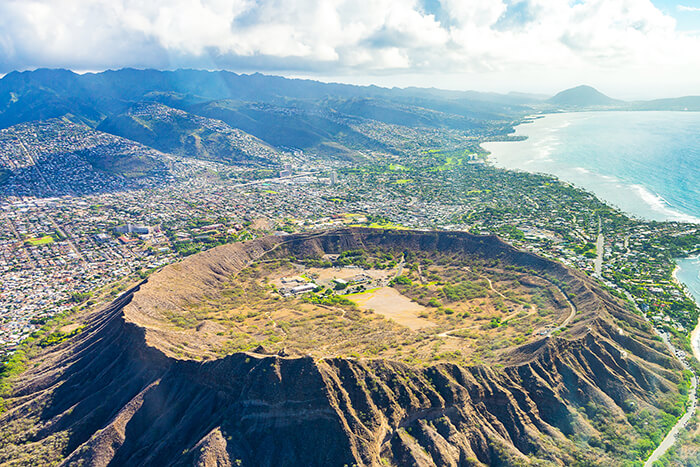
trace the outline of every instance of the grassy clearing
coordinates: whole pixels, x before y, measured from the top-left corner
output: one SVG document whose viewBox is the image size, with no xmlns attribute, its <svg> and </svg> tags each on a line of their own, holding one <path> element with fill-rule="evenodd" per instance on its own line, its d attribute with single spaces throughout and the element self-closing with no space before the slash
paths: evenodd
<svg viewBox="0 0 700 467">
<path fill-rule="evenodd" d="M 54 243 L 54 241 L 53 237 L 49 235 L 47 235 L 37 238 L 29 238 L 25 240 L 25 243 L 27 243 L 32 246 L 37 246 L 50 244 Z"/>
<path fill-rule="evenodd" d="M 345 295 L 346 298 L 350 299 L 361 296 L 374 293 L 380 289 L 379 287 L 375 287 L 375 288 L 368 289 L 363 291 L 349 294 Z"/>
</svg>

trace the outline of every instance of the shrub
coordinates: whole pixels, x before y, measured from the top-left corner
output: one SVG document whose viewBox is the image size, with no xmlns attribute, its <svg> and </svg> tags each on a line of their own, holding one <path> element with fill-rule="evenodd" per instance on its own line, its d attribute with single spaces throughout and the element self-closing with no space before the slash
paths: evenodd
<svg viewBox="0 0 700 467">
<path fill-rule="evenodd" d="M 391 280 L 390 285 L 405 285 L 410 286 L 413 284 L 411 279 L 403 275 L 400 275 Z"/>
</svg>

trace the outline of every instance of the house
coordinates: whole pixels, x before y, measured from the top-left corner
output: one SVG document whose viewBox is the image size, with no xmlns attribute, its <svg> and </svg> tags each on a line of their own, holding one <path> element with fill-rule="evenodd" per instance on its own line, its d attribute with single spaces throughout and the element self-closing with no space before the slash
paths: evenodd
<svg viewBox="0 0 700 467">
<path fill-rule="evenodd" d="M 351 279 L 351 283 L 352 282 L 356 284 L 360 284 L 365 283 L 371 281 L 371 277 L 365 274 L 358 274 Z"/>
<path fill-rule="evenodd" d="M 306 283 L 308 284 L 303 284 L 292 288 L 291 291 L 292 294 L 299 294 L 307 292 L 314 290 L 317 286 L 313 283 Z"/>
<path fill-rule="evenodd" d="M 107 241 L 111 238 L 110 236 L 104 233 L 99 233 L 94 236 L 95 241 L 96 241 L 99 243 Z"/>
<path fill-rule="evenodd" d="M 129 223 L 115 227 L 115 232 L 120 234 L 133 233 L 145 235 L 150 233 L 150 227 L 144 225 L 138 224 L 133 224 Z"/>
</svg>

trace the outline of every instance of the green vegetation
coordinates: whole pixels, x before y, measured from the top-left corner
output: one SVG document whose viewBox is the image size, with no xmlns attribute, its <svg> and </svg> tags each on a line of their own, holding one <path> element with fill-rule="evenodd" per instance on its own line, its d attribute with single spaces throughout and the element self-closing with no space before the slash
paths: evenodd
<svg viewBox="0 0 700 467">
<path fill-rule="evenodd" d="M 462 207 L 463 213 L 454 214 L 449 225 L 477 234 L 497 234 L 517 246 L 526 246 L 546 256 L 592 272 L 594 259 L 597 255 L 595 241 L 600 229 L 606 240 L 608 257 L 604 263 L 603 276 L 615 285 L 614 293 L 619 296 L 625 291 L 630 293 L 644 314 L 657 326 L 665 324 L 662 320 L 668 315 L 675 326 L 687 333 L 696 325 L 700 312 L 698 306 L 684 294 L 673 278 L 674 258 L 690 256 L 700 251 L 700 232 L 691 225 L 669 222 L 647 222 L 629 218 L 623 213 L 603 203 L 591 194 L 546 175 L 506 171 L 482 164 L 459 163 L 468 154 L 481 153 L 477 143 L 472 149 L 466 145 L 458 149 L 422 148 L 422 157 L 411 157 L 402 162 L 403 171 L 391 170 L 394 163 L 365 165 L 342 170 L 343 176 L 351 186 L 364 188 L 348 193 L 347 203 L 358 202 L 372 195 L 371 186 L 391 186 L 392 197 Z M 390 226 L 391 219 L 384 216 L 379 220 L 372 218 L 367 221 L 369 226 Z M 406 179 L 414 180 L 409 187 L 395 182 Z M 546 233 L 533 235 L 533 229 Z"/>
<path fill-rule="evenodd" d="M 260 140 L 239 130 L 227 127 L 218 122 L 158 104 L 153 103 L 130 109 L 127 113 L 111 116 L 100 123 L 98 129 L 134 140 L 163 151 L 189 157 L 229 164 L 242 164 L 261 167 L 276 165 L 277 160 L 276 151 Z"/>
<path fill-rule="evenodd" d="M 0 413 L 5 410 L 5 403 L 3 399 L 9 392 L 11 388 L 11 379 L 21 374 L 26 368 L 28 357 L 33 354 L 28 355 L 28 351 L 32 349 L 34 338 L 28 338 L 20 346 L 20 348 L 15 351 L 6 362 L 0 363 Z"/>
<path fill-rule="evenodd" d="M 343 296 L 334 294 L 330 295 L 319 295 L 310 293 L 304 295 L 302 299 L 304 302 L 321 305 L 330 306 L 340 306 L 352 308 L 356 308 L 355 303 Z"/>
<path fill-rule="evenodd" d="M 38 246 L 50 244 L 54 243 L 54 241 L 53 237 L 49 235 L 47 235 L 37 238 L 29 238 L 25 240 L 25 243 L 29 245 L 30 246 Z"/>
<path fill-rule="evenodd" d="M 71 330 L 72 331 L 64 332 L 59 330 L 51 333 L 40 340 L 37 344 L 41 348 L 59 344 L 73 337 L 81 332 L 84 328 L 84 326 L 78 326 Z"/>
<path fill-rule="evenodd" d="M 92 293 L 90 292 L 73 292 L 70 297 L 70 301 L 74 302 L 75 303 L 82 303 L 89 299 L 92 295 Z"/>
<path fill-rule="evenodd" d="M 334 254 L 267 260 L 253 264 L 236 275 L 219 291 L 211 291 L 199 302 L 186 304 L 183 310 L 167 310 L 164 317 L 174 328 L 189 329 L 217 328 L 215 335 L 224 340 L 211 343 L 211 352 L 218 356 L 262 346 L 268 350 L 290 349 L 314 355 L 349 355 L 354 352 L 361 356 L 389 358 L 423 366 L 436 361 L 451 361 L 466 364 L 497 361 L 500 351 L 530 341 L 538 336 L 535 332 L 562 319 L 567 308 L 559 303 L 561 291 L 526 268 L 517 271 L 496 260 L 485 261 L 475 257 L 420 251 L 403 251 L 382 247 L 347 250 Z M 194 358 L 202 353 L 183 344 L 170 349 L 177 357 Z M 303 281 L 316 283 L 315 289 L 299 294 L 290 291 Z M 335 276 L 333 267 L 340 267 L 345 279 Z M 403 258 L 402 274 L 396 276 L 398 264 Z M 348 278 L 347 274 L 359 277 L 359 282 Z M 347 266 L 358 266 L 348 272 Z M 538 307 L 530 306 L 537 299 Z M 493 290 L 487 279 L 493 280 Z"/>
<path fill-rule="evenodd" d="M 623 405 L 627 423 L 631 430 L 621 423 L 610 423 L 610 420 L 615 418 L 609 408 L 601 402 L 590 401 L 580 410 L 586 418 L 598 431 L 600 435 L 587 440 L 586 443 L 590 448 L 599 449 L 605 452 L 614 454 L 617 458 L 627 459 L 633 465 L 641 465 L 659 444 L 684 412 L 687 399 L 687 383 L 684 379 L 679 388 L 686 388 L 686 394 L 679 392 L 659 396 L 658 404 L 662 409 L 659 411 L 643 407 L 633 400 L 627 400 Z"/>
<path fill-rule="evenodd" d="M 12 379 L 25 371 L 29 362 L 33 360 L 37 355 L 40 349 L 51 345 L 56 345 L 67 340 L 81 332 L 85 326 L 77 326 L 72 330 L 65 333 L 57 329 L 67 324 L 68 317 L 72 314 L 72 311 L 68 311 L 43 320 L 44 323 L 40 329 L 34 332 L 20 344 L 18 348 L 6 361 L 0 362 L 0 413 L 5 410 L 5 403 L 3 398 L 7 396 L 11 389 Z"/>
<path fill-rule="evenodd" d="M 402 275 L 394 278 L 390 281 L 390 285 L 402 285 L 411 286 L 413 283 L 411 279 L 404 275 Z"/>
<path fill-rule="evenodd" d="M 593 242 L 599 232 L 605 235 L 607 254 L 603 276 L 612 295 L 626 300 L 629 292 L 628 310 L 640 310 L 657 327 L 663 326 L 678 347 L 689 351 L 688 331 L 695 325 L 700 311 L 672 280 L 673 258 L 700 252 L 700 233 L 690 225 L 646 222 L 629 218 L 585 192 L 547 176 L 510 172 L 481 164 L 484 153 L 479 144 L 485 140 L 510 139 L 511 123 L 526 112 L 483 102 L 475 107 L 458 100 L 424 96 L 396 101 L 387 98 L 329 99 L 325 94 L 287 100 L 276 88 L 273 105 L 260 105 L 226 94 L 221 101 L 200 102 L 199 89 L 189 88 L 177 96 L 161 93 L 184 109 L 216 119 L 213 123 L 191 113 L 155 105 L 167 118 L 133 109 L 122 115 L 124 102 L 113 102 L 110 94 L 98 93 L 79 102 L 99 101 L 105 112 L 114 109 L 101 128 L 179 155 L 236 165 L 251 164 L 249 170 L 210 169 L 205 176 L 213 188 L 201 183 L 193 199 L 218 198 L 232 182 L 269 178 L 278 174 L 277 152 L 255 138 L 237 131 L 211 129 L 222 121 L 271 142 L 333 159 L 342 180 L 331 188 L 313 182 L 308 185 L 314 208 L 283 211 L 285 198 L 296 209 L 299 187 L 265 184 L 249 186 L 256 212 L 258 199 L 280 207 L 280 211 L 309 213 L 299 224 L 287 219 L 271 219 L 280 231 L 304 230 L 319 219 L 357 208 L 369 227 L 402 228 L 397 221 L 419 228 L 455 228 L 479 234 L 497 234 L 513 244 L 590 272 L 592 260 L 599 252 Z M 214 339 L 216 355 L 262 346 L 277 350 L 289 346 L 318 355 L 349 355 L 392 358 L 422 366 L 439 360 L 471 364 L 498 362 L 498 351 L 530 341 L 566 313 L 565 295 L 574 302 L 577 295 L 554 278 L 526 268 L 511 268 L 495 261 L 454 264 L 455 258 L 428 255 L 409 257 L 409 252 L 356 250 L 343 252 L 336 258 L 308 258 L 299 261 L 308 267 L 353 266 L 388 272 L 406 255 L 405 270 L 390 281 L 391 290 L 411 299 L 430 328 L 409 332 L 370 310 L 358 311 L 343 284 L 325 286 L 301 296 L 283 296 L 266 278 L 271 269 L 256 265 L 226 286 L 220 297 L 208 295 L 179 314 L 168 310 L 166 326 L 196 330 Z M 572 436 L 586 450 L 614 454 L 635 466 L 649 453 L 684 409 L 688 387 L 687 373 L 683 383 L 645 405 L 633 400 L 623 403 L 624 415 L 608 401 L 588 401 L 580 412 L 602 435 L 585 440 Z M 215 204 L 185 201 L 192 212 L 163 226 L 174 251 L 183 257 L 220 244 L 249 239 L 269 229 L 255 230 L 251 220 L 231 228 L 238 220 L 216 219 Z M 165 170 L 151 155 L 111 154 L 90 150 L 78 154 L 100 171 L 136 177 Z M 21 370 L 36 349 L 60 344 L 80 332 L 80 326 L 64 331 L 53 329 L 33 335 L 1 368 L 2 387 Z M 179 357 L 202 358 L 185 340 L 169 350 Z M 26 246 L 34 247 L 62 240 L 56 233 L 26 240 Z M 68 300 L 86 307 L 93 299 L 89 292 L 73 293 Z M 623 332 L 650 331 L 651 326 L 618 322 Z M 63 89 L 55 89 L 55 103 L 70 102 Z M 245 152 L 233 140 L 241 137 L 256 150 Z M 76 116 L 80 120 L 93 120 L 99 112 Z M 113 298 L 122 290 L 119 286 L 104 292 Z M 554 333 L 567 338 L 574 325 Z M 244 218 L 247 206 L 242 204 L 235 215 Z M 502 447 L 495 442 L 492 448 L 500 459 Z M 665 352 L 661 342 L 650 341 L 652 347 Z M 45 318 L 34 318 L 33 324 L 49 324 Z M 86 86 L 67 86 L 89 94 Z M 0 170 L 0 185 L 10 173 Z M 89 209 L 94 218 L 99 211 L 96 204 Z M 403 215 L 415 207 L 418 216 Z M 158 249 L 151 247 L 147 253 L 156 257 Z M 222 86 L 230 94 L 238 86 Z M 357 151 L 372 153 L 371 160 Z M 367 412 L 357 412 L 364 422 Z M 364 291 L 364 285 L 349 289 Z"/>
<path fill-rule="evenodd" d="M 484 280 L 474 281 L 465 280 L 454 284 L 448 284 L 441 288 L 441 293 L 449 303 L 463 300 L 469 300 L 488 296 L 488 282 Z"/>
</svg>

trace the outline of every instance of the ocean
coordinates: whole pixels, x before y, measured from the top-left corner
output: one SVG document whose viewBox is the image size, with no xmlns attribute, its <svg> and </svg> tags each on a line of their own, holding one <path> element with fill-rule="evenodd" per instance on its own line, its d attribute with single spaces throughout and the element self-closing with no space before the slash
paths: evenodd
<svg viewBox="0 0 700 467">
<path fill-rule="evenodd" d="M 700 304 L 700 256 L 697 257 L 675 260 L 679 268 L 676 274 L 677 279 L 684 284 L 697 303 Z"/>
<path fill-rule="evenodd" d="M 482 146 L 492 153 L 492 159 L 497 166 L 533 172 L 548 173 L 595 193 L 598 197 L 637 217 L 654 220 L 680 220 L 700 223 L 700 112 L 583 112 L 575 113 L 552 114 L 516 128 L 516 135 L 528 136 L 526 141 L 486 143 Z"/>
<path fill-rule="evenodd" d="M 548 173 L 594 193 L 601 199 L 636 217 L 652 220 L 673 220 L 700 223 L 700 112 L 581 112 L 548 115 L 517 127 L 516 134 L 529 137 L 525 141 L 488 143 L 481 145 L 491 153 L 491 158 L 496 166 L 532 172 Z M 695 299 L 700 305 L 700 257 L 677 260 L 680 269 L 677 278 L 685 284 Z"/>
</svg>

